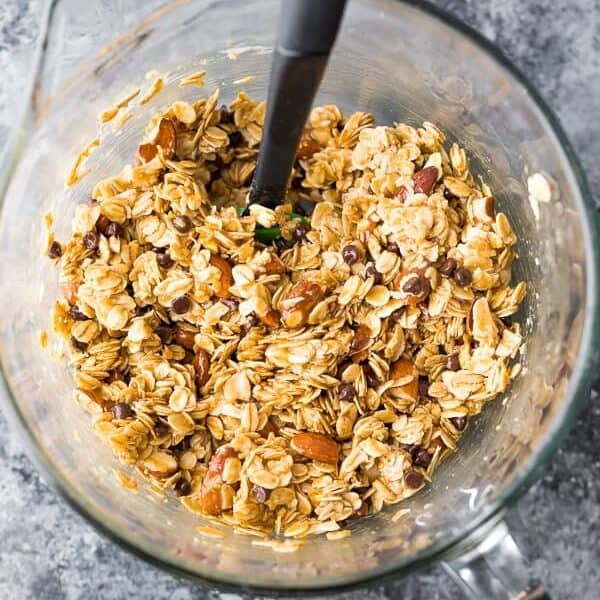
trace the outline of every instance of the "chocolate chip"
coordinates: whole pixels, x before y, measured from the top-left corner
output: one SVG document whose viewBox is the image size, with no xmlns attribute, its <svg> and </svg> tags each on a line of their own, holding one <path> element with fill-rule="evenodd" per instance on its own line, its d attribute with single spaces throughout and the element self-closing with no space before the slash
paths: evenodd
<svg viewBox="0 0 600 600">
<path fill-rule="evenodd" d="M 420 295 L 423 291 L 423 283 L 422 279 L 417 274 L 411 277 L 403 284 L 402 289 L 405 292 L 416 296 Z"/>
<path fill-rule="evenodd" d="M 460 363 L 459 358 L 457 353 L 453 353 L 448 356 L 446 363 L 446 368 L 451 371 L 458 371 L 460 368 Z"/>
<path fill-rule="evenodd" d="M 291 181 L 291 185 L 292 189 L 300 189 L 302 184 L 303 178 L 302 176 L 295 176 Z M 297 205 L 294 207 L 294 211 L 298 214 L 303 214 L 305 213 L 300 211 Z"/>
<path fill-rule="evenodd" d="M 382 281 L 382 275 L 377 270 L 373 264 L 369 264 L 366 268 L 364 273 L 366 278 L 374 278 L 374 285 L 379 285 Z"/>
<path fill-rule="evenodd" d="M 69 310 L 69 314 L 73 320 L 79 321 L 83 321 L 88 319 L 88 318 L 85 314 L 81 312 L 77 306 L 71 306 Z"/>
<path fill-rule="evenodd" d="M 106 235 L 106 228 L 110 225 L 111 221 L 104 215 L 100 214 L 96 222 L 96 227 L 99 232 L 105 235 Z"/>
<path fill-rule="evenodd" d="M 463 416 L 459 416 L 461 417 L 454 417 L 450 419 L 451 422 L 456 429 L 460 431 L 464 430 L 465 427 L 467 423 L 467 418 Z"/>
<path fill-rule="evenodd" d="M 179 443 L 174 446 L 173 445 L 173 449 L 179 452 L 184 452 L 190 449 L 191 441 L 189 435 L 188 437 L 184 437 Z"/>
<path fill-rule="evenodd" d="M 427 377 L 419 376 L 418 384 L 418 388 L 419 396 L 423 397 L 427 397 L 428 395 L 429 385 L 429 381 Z"/>
<path fill-rule="evenodd" d="M 192 222 L 190 218 L 186 215 L 178 215 L 172 220 L 172 224 L 175 229 L 180 233 L 184 234 L 190 231 L 192 227 Z"/>
<path fill-rule="evenodd" d="M 239 304 L 238 300 L 234 298 L 222 298 L 221 297 L 220 302 L 226 306 L 227 306 L 230 312 L 234 312 L 237 308 Z"/>
<path fill-rule="evenodd" d="M 440 274 L 447 277 L 451 277 L 455 271 L 458 265 L 456 260 L 452 258 L 447 258 L 438 269 Z"/>
<path fill-rule="evenodd" d="M 146 314 L 152 310 L 152 306 L 151 305 L 141 306 L 136 305 L 135 310 L 134 308 L 135 316 L 138 316 L 136 317 L 142 316 Z"/>
<path fill-rule="evenodd" d="M 295 203 L 294 211 L 309 217 L 313 214 L 316 204 L 314 201 L 307 198 L 301 198 Z"/>
<path fill-rule="evenodd" d="M 293 232 L 293 236 L 296 241 L 300 243 L 306 239 L 306 236 L 309 230 L 309 227 L 303 223 L 299 223 L 294 227 Z"/>
<path fill-rule="evenodd" d="M 424 478 L 422 474 L 416 471 L 411 470 L 406 473 L 405 478 L 405 482 L 407 486 L 413 489 L 417 489 L 423 484 Z"/>
<path fill-rule="evenodd" d="M 348 245 L 343 248 L 342 253 L 343 259 L 346 264 L 351 265 L 355 263 L 359 258 L 359 251 L 355 245 Z"/>
<path fill-rule="evenodd" d="M 189 311 L 191 307 L 191 303 L 190 299 L 186 296 L 181 296 L 173 299 L 172 307 L 173 311 L 177 314 L 184 314 Z"/>
<path fill-rule="evenodd" d="M 429 465 L 431 461 L 432 456 L 424 449 L 420 449 L 420 450 L 416 452 L 413 458 L 413 463 L 417 466 L 422 467 L 426 469 Z"/>
<path fill-rule="evenodd" d="M 71 343 L 74 348 L 82 352 L 86 350 L 87 346 L 87 343 L 78 340 L 74 337 L 71 337 Z"/>
<path fill-rule="evenodd" d="M 399 322 L 402 317 L 404 313 L 403 309 L 396 309 L 391 313 L 389 317 L 392 322 Z"/>
<path fill-rule="evenodd" d="M 254 327 L 255 327 L 259 324 L 259 320 L 255 314 L 251 314 L 248 318 L 243 327 L 245 331 L 246 332 L 247 332 Z"/>
<path fill-rule="evenodd" d="M 110 237 L 120 237 L 124 234 L 124 230 L 122 226 L 115 222 L 110 222 L 104 231 L 105 236 Z"/>
<path fill-rule="evenodd" d="M 185 478 L 181 477 L 176 483 L 174 487 L 174 492 L 176 496 L 180 497 L 189 495 L 192 491 L 192 487 L 189 481 Z"/>
<path fill-rule="evenodd" d="M 286 250 L 289 249 L 292 245 L 289 241 L 282 237 L 278 237 L 274 242 L 274 245 L 280 255 L 282 253 Z"/>
<path fill-rule="evenodd" d="M 93 251 L 97 250 L 99 243 L 99 238 L 97 233 L 93 231 L 89 231 L 84 234 L 82 241 L 85 248 L 89 250 Z"/>
<path fill-rule="evenodd" d="M 125 403 L 116 403 L 112 408 L 112 413 L 115 419 L 122 420 L 130 418 L 134 415 L 134 412 L 130 405 Z"/>
<path fill-rule="evenodd" d="M 240 145 L 244 139 L 242 133 L 239 131 L 235 131 L 229 134 L 229 142 L 231 147 L 236 147 Z"/>
<path fill-rule="evenodd" d="M 174 331 L 171 327 L 164 325 L 160 325 L 153 331 L 160 339 L 162 343 L 167 345 L 171 343 L 174 337 Z"/>
<path fill-rule="evenodd" d="M 387 251 L 392 252 L 396 254 L 401 254 L 400 248 L 397 243 L 398 242 L 392 241 L 391 241 L 387 243 L 386 248 Z"/>
<path fill-rule="evenodd" d="M 380 385 L 380 381 L 373 370 L 368 364 L 363 367 L 365 377 L 368 387 L 375 388 Z"/>
<path fill-rule="evenodd" d="M 48 253 L 48 257 L 52 259 L 56 259 L 61 257 L 63 252 L 60 243 L 56 241 L 53 241 L 49 248 Z"/>
<path fill-rule="evenodd" d="M 222 105 L 219 110 L 220 118 L 220 122 L 223 124 L 234 123 L 234 113 L 226 105 Z"/>
<path fill-rule="evenodd" d="M 265 503 L 268 499 L 270 494 L 269 490 L 263 487 L 254 484 L 252 492 L 255 498 L 261 504 Z"/>
<path fill-rule="evenodd" d="M 345 401 L 349 401 L 353 399 L 355 395 L 355 389 L 353 383 L 343 383 L 338 389 L 338 395 L 340 400 Z"/>
<path fill-rule="evenodd" d="M 158 253 L 156 256 L 157 262 L 161 268 L 168 269 L 174 265 L 174 261 L 168 253 L 164 252 L 165 253 Z"/>
<path fill-rule="evenodd" d="M 470 271 L 463 267 L 459 267 L 454 273 L 454 279 L 460 286 L 464 287 L 469 285 L 472 281 L 472 275 Z"/>
<path fill-rule="evenodd" d="M 447 187 L 444 190 L 443 194 L 446 199 L 449 200 L 453 200 L 458 199 L 458 197 L 451 193 Z"/>
<path fill-rule="evenodd" d="M 154 432 L 157 437 L 161 438 L 167 435 L 170 431 L 170 426 L 160 421 L 159 421 L 155 424 L 154 428 Z"/>
</svg>

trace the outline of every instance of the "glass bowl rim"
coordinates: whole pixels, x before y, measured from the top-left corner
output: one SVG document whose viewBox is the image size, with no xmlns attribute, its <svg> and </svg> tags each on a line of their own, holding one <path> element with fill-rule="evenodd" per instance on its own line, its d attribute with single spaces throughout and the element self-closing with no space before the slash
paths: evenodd
<svg viewBox="0 0 600 600">
<path fill-rule="evenodd" d="M 600 317 L 597 304 L 600 275 L 600 245 L 592 242 L 600 234 L 593 200 L 584 172 L 574 151 L 556 116 L 525 75 L 496 46 L 477 31 L 448 12 L 432 4 L 427 0 L 366 0 L 372 4 L 403 4 L 421 11 L 471 41 L 477 49 L 491 58 L 507 73 L 508 78 L 525 88 L 533 104 L 539 109 L 565 156 L 567 165 L 579 191 L 579 211 L 582 216 L 586 262 L 586 307 L 581 344 L 570 379 L 565 399 L 554 422 L 537 451 L 528 458 L 519 476 L 515 477 L 501 492 L 495 500 L 481 509 L 458 533 L 450 534 L 416 554 L 411 560 L 397 563 L 392 562 L 332 584 L 306 586 L 300 585 L 256 585 L 226 577 L 210 577 L 180 566 L 173 557 L 154 551 L 136 538 L 103 520 L 99 511 L 76 492 L 67 479 L 57 471 L 30 429 L 13 396 L 3 364 L 0 359 L 0 394 L 8 421 L 19 433 L 27 455 L 51 488 L 99 532 L 129 552 L 169 573 L 222 591 L 247 592 L 277 596 L 298 593 L 310 595 L 329 593 L 339 593 L 374 583 L 380 585 L 385 580 L 402 575 L 443 558 L 450 549 L 484 525 L 499 517 L 524 494 L 537 479 L 560 445 L 573 423 L 588 394 L 595 375 L 594 367 L 600 354 L 600 343 L 596 349 L 593 343 L 600 338 Z M 42 30 L 38 44 L 43 44 L 44 36 Z M 4 193 L 1 199 L 0 212 L 4 206 Z M 15 170 L 18 160 L 14 160 L 11 171 Z"/>
</svg>

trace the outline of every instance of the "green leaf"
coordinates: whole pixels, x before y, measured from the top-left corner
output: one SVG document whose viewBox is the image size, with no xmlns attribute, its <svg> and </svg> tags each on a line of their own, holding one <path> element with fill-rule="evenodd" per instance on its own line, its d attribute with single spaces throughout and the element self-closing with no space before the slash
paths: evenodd
<svg viewBox="0 0 600 600">
<path fill-rule="evenodd" d="M 275 240 L 280 237 L 281 233 L 279 226 L 270 227 L 268 228 L 257 226 L 255 229 L 255 239 L 260 242 L 267 245 L 271 244 Z"/>
<path fill-rule="evenodd" d="M 244 216 L 244 212 L 248 209 L 247 208 L 246 206 L 242 207 L 237 207 L 236 210 L 237 215 L 240 217 Z"/>
<path fill-rule="evenodd" d="M 297 213 L 291 212 L 289 216 L 291 220 L 299 220 L 302 224 L 307 226 L 310 224 L 308 219 L 304 216 Z"/>
</svg>

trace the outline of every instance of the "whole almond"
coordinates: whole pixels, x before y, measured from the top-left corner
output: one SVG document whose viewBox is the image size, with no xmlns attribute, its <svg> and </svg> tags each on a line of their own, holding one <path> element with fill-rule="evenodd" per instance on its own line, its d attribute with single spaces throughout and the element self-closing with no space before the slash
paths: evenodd
<svg viewBox="0 0 600 600">
<path fill-rule="evenodd" d="M 320 150 L 320 146 L 316 140 L 311 137 L 311 128 L 306 127 L 303 131 L 299 144 L 297 154 L 297 158 L 302 159 L 308 158 Z"/>
<path fill-rule="evenodd" d="M 436 166 L 429 166 L 413 174 L 413 184 L 415 193 L 422 193 L 430 195 L 438 176 L 438 171 Z"/>
<path fill-rule="evenodd" d="M 160 120 L 158 131 L 154 140 L 155 144 L 162 147 L 165 158 L 169 159 L 173 157 L 176 151 L 177 135 L 176 128 L 173 122 L 170 119 L 164 118 Z"/>
<path fill-rule="evenodd" d="M 411 361 L 402 358 L 391 364 L 389 375 L 389 379 L 394 380 L 404 378 L 408 376 L 412 376 L 412 380 L 406 384 L 390 388 L 390 394 L 395 397 L 403 397 L 408 396 L 414 401 L 416 401 L 418 397 L 418 372 L 415 366 Z"/>
<path fill-rule="evenodd" d="M 175 343 L 185 348 L 192 350 L 194 346 L 194 342 L 197 331 L 181 324 L 177 324 L 174 334 Z"/>
<path fill-rule="evenodd" d="M 294 328 L 303 326 L 306 322 L 311 311 L 323 297 L 324 293 L 320 285 L 316 283 L 307 281 L 298 281 L 291 289 L 284 298 L 284 301 L 291 301 L 290 306 L 282 311 L 281 319 L 284 325 L 289 328 Z"/>
<path fill-rule="evenodd" d="M 228 261 L 219 255 L 211 254 L 209 262 L 212 266 L 216 267 L 221 273 L 221 278 L 219 287 L 215 294 L 218 298 L 226 298 L 230 296 L 229 287 L 233 286 L 233 280 L 232 269 Z"/>
<path fill-rule="evenodd" d="M 199 348 L 196 352 L 193 361 L 193 365 L 195 372 L 196 385 L 199 389 L 207 382 L 210 376 L 209 372 L 210 368 L 210 358 L 206 350 Z"/>
<path fill-rule="evenodd" d="M 138 154 L 139 158 L 141 158 L 143 162 L 148 162 L 152 160 L 157 154 L 157 149 L 155 143 L 144 143 L 139 146 L 138 150 Z"/>
<path fill-rule="evenodd" d="M 338 461 L 339 451 L 339 446 L 335 440 L 325 434 L 310 432 L 304 432 L 295 435 L 291 441 L 291 446 L 293 450 L 306 457 L 317 461 L 329 464 L 336 465 Z"/>
<path fill-rule="evenodd" d="M 201 508 L 204 513 L 211 515 L 218 515 L 222 513 L 221 496 L 221 487 L 223 483 L 222 475 L 225 462 L 228 457 L 237 457 L 237 452 L 230 446 L 223 446 L 218 449 L 210 460 L 207 472 L 202 482 L 201 491 Z"/>
</svg>

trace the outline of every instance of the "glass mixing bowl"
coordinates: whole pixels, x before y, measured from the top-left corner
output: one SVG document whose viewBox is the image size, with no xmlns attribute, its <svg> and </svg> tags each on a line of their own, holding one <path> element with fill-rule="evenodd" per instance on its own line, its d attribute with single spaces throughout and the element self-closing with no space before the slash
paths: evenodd
<svg viewBox="0 0 600 600">
<path fill-rule="evenodd" d="M 254 539 L 224 529 L 222 539 L 200 537 L 195 530 L 202 520 L 182 509 L 177 501 L 122 490 L 110 470 L 117 465 L 110 452 L 91 432 L 88 416 L 71 402 L 72 382 L 66 365 L 53 359 L 39 345 L 39 330 L 50 330 L 50 310 L 59 292 L 54 269 L 43 255 L 42 214 L 55 213 L 57 237 L 65 240 L 76 203 L 88 199 L 93 183 L 114 172 L 134 154 L 141 128 L 150 114 L 177 98 L 192 99 L 204 91 L 176 86 L 179 79 L 200 67 L 206 70 L 206 92 L 220 85 L 223 100 L 230 101 L 241 87 L 256 97 L 265 97 L 279 4 L 262 0 L 145 2 L 129 0 L 84 4 L 76 0 L 56 0 L 48 5 L 31 100 L 23 101 L 10 146 L 12 160 L 3 164 L 0 180 L 4 194 L 0 219 L 0 285 L 4 317 L 0 323 L 0 350 L 7 411 L 26 435 L 26 446 L 48 480 L 94 525 L 130 549 L 164 568 L 213 585 L 276 593 L 338 589 L 405 573 L 429 561 L 445 560 L 472 597 L 504 598 L 527 587 L 528 575 L 501 519 L 505 510 L 536 480 L 564 436 L 589 389 L 598 347 L 598 248 L 592 203 L 583 174 L 560 127 L 539 96 L 516 70 L 479 35 L 428 5 L 379 0 L 351 0 L 317 103 L 335 102 L 347 111 L 368 110 L 382 123 L 434 121 L 472 155 L 474 170 L 492 186 L 499 207 L 507 213 L 520 237 L 516 276 L 528 280 L 529 292 L 519 316 L 527 339 L 522 372 L 504 398 L 490 403 L 467 430 L 456 453 L 441 465 L 432 484 L 402 505 L 411 511 L 400 520 L 391 520 L 398 506 L 353 524 L 351 537 L 339 540 L 309 539 L 296 552 L 282 553 L 253 543 Z M 133 118 L 116 134 L 110 123 L 99 128 L 95 116 L 138 83 L 151 68 L 166 74 L 166 88 L 151 104 L 135 110 Z M 76 153 L 97 134 L 103 141 L 88 163 L 93 170 L 79 185 L 65 193 L 63 181 Z M 528 200 L 527 177 L 545 171 L 554 180 L 552 198 L 542 203 Z M 234 82 L 250 74 L 256 78 L 240 87 Z"/>
</svg>

